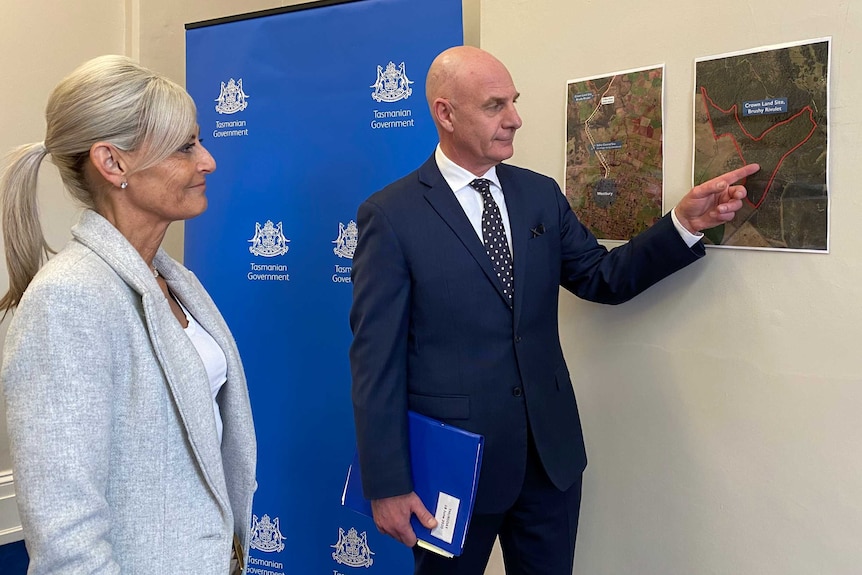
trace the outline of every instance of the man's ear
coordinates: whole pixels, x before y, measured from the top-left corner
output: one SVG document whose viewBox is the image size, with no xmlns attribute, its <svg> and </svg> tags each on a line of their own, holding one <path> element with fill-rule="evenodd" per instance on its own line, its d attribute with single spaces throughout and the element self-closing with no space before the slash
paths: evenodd
<svg viewBox="0 0 862 575">
<path fill-rule="evenodd" d="M 451 133 L 454 130 L 452 120 L 452 113 L 453 109 L 449 101 L 444 98 L 438 98 L 432 103 L 431 108 L 432 114 L 437 124 L 444 130 Z"/>
<path fill-rule="evenodd" d="M 126 161 L 121 152 L 114 146 L 106 142 L 95 142 L 90 149 L 89 156 L 92 163 L 101 176 L 115 187 L 120 188 L 126 180 L 127 174 Z"/>
</svg>

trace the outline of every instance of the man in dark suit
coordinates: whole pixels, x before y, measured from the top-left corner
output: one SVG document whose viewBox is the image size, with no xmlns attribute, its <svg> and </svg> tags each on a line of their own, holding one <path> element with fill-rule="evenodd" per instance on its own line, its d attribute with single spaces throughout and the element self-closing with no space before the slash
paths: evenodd
<svg viewBox="0 0 862 575">
<path fill-rule="evenodd" d="M 408 520 L 413 513 L 429 528 L 437 523 L 412 490 L 407 425 L 408 409 L 485 436 L 485 448 L 476 503 L 463 556 L 449 560 L 414 546 L 417 573 L 482 575 L 497 535 L 500 539 L 507 573 L 571 574 L 583 473 L 586 457 L 578 410 L 558 334 L 559 285 L 587 300 L 612 304 L 622 303 L 705 254 L 698 231 L 731 220 L 746 192 L 736 182 L 757 171 L 757 164 L 742 168 L 693 188 L 668 216 L 626 244 L 608 252 L 576 218 L 554 179 L 502 163 L 513 155 L 513 137 L 522 122 L 514 106 L 519 95 L 505 66 L 490 54 L 474 47 L 456 47 L 439 54 L 429 70 L 425 92 L 441 140 L 436 152 L 419 169 L 368 198 L 358 211 L 359 240 L 353 261 L 354 299 L 350 319 L 355 338 L 350 350 L 353 401 L 364 493 L 371 501 L 377 529 L 412 547 L 417 540 Z"/>
</svg>

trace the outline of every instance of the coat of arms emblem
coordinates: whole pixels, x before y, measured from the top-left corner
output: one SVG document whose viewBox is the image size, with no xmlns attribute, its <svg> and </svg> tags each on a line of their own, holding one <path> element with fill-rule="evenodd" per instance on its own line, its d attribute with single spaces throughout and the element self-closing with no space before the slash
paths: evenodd
<svg viewBox="0 0 862 575">
<path fill-rule="evenodd" d="M 278 516 L 273 521 L 266 513 L 260 520 L 254 515 L 251 529 L 250 548 L 265 552 L 281 552 L 284 548 L 284 536 L 280 533 Z"/>
<path fill-rule="evenodd" d="M 336 550 L 332 553 L 332 557 L 337 563 L 353 567 L 369 567 L 373 564 L 373 560 L 370 556 L 374 554 L 368 547 L 366 531 L 359 535 L 355 528 L 350 528 L 347 533 L 339 526 L 339 539 L 337 544 L 330 546 Z"/>
<path fill-rule="evenodd" d="M 403 62 L 396 68 L 395 63 L 391 61 L 386 65 L 385 70 L 379 65 L 377 67 L 377 81 L 371 86 L 375 89 L 371 97 L 378 102 L 394 102 L 403 99 L 407 99 L 412 93 L 412 89 L 408 86 L 413 83 L 407 78 L 405 70 L 405 63 Z"/>
<path fill-rule="evenodd" d="M 252 254 L 264 257 L 273 257 L 283 255 L 290 249 L 287 244 L 290 240 L 285 237 L 282 231 L 282 221 L 275 226 L 271 220 L 267 220 L 263 228 L 257 221 L 255 225 L 255 236 L 249 240 L 252 244 L 249 249 Z"/>
<path fill-rule="evenodd" d="M 337 239 L 332 242 L 337 245 L 333 249 L 335 254 L 342 258 L 352 259 L 355 251 L 358 237 L 358 230 L 356 222 L 351 220 L 345 228 L 343 223 L 339 222 L 339 234 Z"/>
<path fill-rule="evenodd" d="M 249 96 L 244 93 L 241 77 L 237 82 L 232 77 L 227 84 L 221 81 L 221 89 L 219 97 L 215 100 L 217 104 L 215 108 L 218 113 L 223 114 L 233 114 L 245 110 L 248 104 L 246 100 Z"/>
</svg>

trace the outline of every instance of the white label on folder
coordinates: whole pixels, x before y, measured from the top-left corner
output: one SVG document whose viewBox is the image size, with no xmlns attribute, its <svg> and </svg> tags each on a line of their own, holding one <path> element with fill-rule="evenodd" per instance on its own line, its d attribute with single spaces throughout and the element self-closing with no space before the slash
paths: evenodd
<svg viewBox="0 0 862 575">
<path fill-rule="evenodd" d="M 446 542 L 451 544 L 453 540 L 460 500 L 457 498 L 439 491 L 435 517 L 438 523 L 437 527 L 431 531 L 431 535 Z"/>
</svg>

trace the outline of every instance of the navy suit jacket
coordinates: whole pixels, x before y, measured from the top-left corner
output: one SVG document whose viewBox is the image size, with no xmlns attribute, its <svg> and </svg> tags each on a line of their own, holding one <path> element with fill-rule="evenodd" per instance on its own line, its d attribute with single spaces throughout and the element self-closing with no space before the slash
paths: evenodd
<svg viewBox="0 0 862 575">
<path fill-rule="evenodd" d="M 513 504 L 524 478 L 529 426 L 542 462 L 552 482 L 563 491 L 575 481 L 586 467 L 586 455 L 576 400 L 558 336 L 558 301 L 560 285 L 583 299 L 610 304 L 622 303 L 705 254 L 702 243 L 688 248 L 667 216 L 625 245 L 608 252 L 577 219 L 554 180 L 531 171 L 503 164 L 496 166 L 509 214 L 514 262 L 514 304 L 510 308 L 481 241 L 431 156 L 419 169 L 368 198 L 358 209 L 359 238 L 352 265 L 354 296 L 350 317 L 354 338 L 350 351 L 355 421 L 365 497 L 375 500 L 412 491 L 406 414 L 407 408 L 485 436 L 485 449 L 475 509 L 476 513 L 500 513 Z"/>
</svg>

